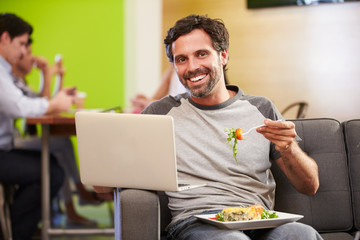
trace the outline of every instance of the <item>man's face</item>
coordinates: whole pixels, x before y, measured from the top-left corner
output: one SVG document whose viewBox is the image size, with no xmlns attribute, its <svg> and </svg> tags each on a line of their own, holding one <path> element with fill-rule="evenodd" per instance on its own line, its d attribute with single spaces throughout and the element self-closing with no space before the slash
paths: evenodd
<svg viewBox="0 0 360 240">
<path fill-rule="evenodd" d="M 220 80 L 224 81 L 223 72 L 223 65 L 225 65 L 227 61 L 227 52 L 225 51 L 219 54 L 213 47 L 211 38 L 204 30 L 196 29 L 191 32 L 178 38 L 172 45 L 172 48 L 174 59 L 175 68 L 181 82 L 190 92 L 193 97 L 199 98 L 209 96 Z"/>
<path fill-rule="evenodd" d="M 2 44 L 4 51 L 2 55 L 11 65 L 16 64 L 22 57 L 26 52 L 26 45 L 28 41 L 29 35 L 28 33 L 21 35 L 17 36 L 12 39 L 11 39 L 9 34 L 6 32 L 4 32 L 1 41 L 3 42 Z"/>
<path fill-rule="evenodd" d="M 33 65 L 35 61 L 32 51 L 31 45 L 29 45 L 26 47 L 26 51 L 22 58 L 16 63 L 13 67 L 17 69 L 17 70 L 25 75 L 31 72 Z"/>
</svg>

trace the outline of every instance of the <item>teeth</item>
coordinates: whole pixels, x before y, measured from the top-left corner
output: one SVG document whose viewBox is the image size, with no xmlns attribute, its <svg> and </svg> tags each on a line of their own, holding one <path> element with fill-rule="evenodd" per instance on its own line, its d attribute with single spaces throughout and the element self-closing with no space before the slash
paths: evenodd
<svg viewBox="0 0 360 240">
<path fill-rule="evenodd" d="M 194 82 L 202 79 L 207 75 L 205 74 L 206 75 L 201 75 L 194 78 L 190 78 L 190 81 Z"/>
</svg>

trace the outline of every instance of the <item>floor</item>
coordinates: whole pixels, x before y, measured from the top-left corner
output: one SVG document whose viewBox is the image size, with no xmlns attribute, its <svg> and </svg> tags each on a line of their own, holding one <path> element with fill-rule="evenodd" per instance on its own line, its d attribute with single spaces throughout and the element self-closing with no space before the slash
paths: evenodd
<svg viewBox="0 0 360 240">
<path fill-rule="evenodd" d="M 81 206 L 77 204 L 78 200 L 77 201 L 77 196 L 74 196 L 74 201 L 77 212 L 81 215 L 89 219 L 97 221 L 98 225 L 97 228 L 113 228 L 113 203 L 106 202 L 96 206 L 91 205 Z M 111 240 L 115 239 L 113 235 L 79 235 L 75 236 L 71 235 L 64 235 L 60 236 L 56 235 L 52 235 L 49 239 L 54 240 Z M 60 212 L 57 212 L 52 219 L 53 223 L 52 228 L 70 228 L 72 229 L 77 228 L 84 228 L 83 226 L 79 226 L 68 224 L 66 222 L 66 215 Z M 41 236 L 34 236 L 31 240 L 41 240 Z M 56 209 L 64 209 L 64 207 L 61 203 L 60 206 L 54 207 Z"/>
</svg>

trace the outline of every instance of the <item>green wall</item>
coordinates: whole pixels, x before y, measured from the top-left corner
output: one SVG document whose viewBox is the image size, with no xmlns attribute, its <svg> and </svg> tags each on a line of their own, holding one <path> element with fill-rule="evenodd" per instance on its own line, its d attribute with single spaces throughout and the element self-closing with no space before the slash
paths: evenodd
<svg viewBox="0 0 360 240">
<path fill-rule="evenodd" d="M 124 58 L 124 0 L 4 0 L 0 0 L 0 12 L 10 12 L 15 14 L 27 21 L 34 27 L 32 48 L 35 55 L 46 57 L 52 65 L 55 55 L 59 53 L 63 56 L 63 61 L 66 71 L 64 78 L 64 86 L 76 86 L 78 90 L 86 92 L 87 96 L 85 104 L 85 108 L 110 108 L 116 106 L 124 106 L 125 101 Z M 34 90 L 38 89 L 39 81 L 39 71 L 34 69 L 27 79 Z M 76 156 L 77 158 L 77 149 L 76 138 L 72 136 Z"/>
<path fill-rule="evenodd" d="M 124 96 L 124 7 L 124 0 L 19 0 L 0 0 L 0 12 L 12 12 L 24 19 L 34 27 L 33 38 L 33 51 L 35 55 L 46 57 L 52 65 L 56 54 L 62 54 L 66 72 L 64 79 L 64 86 L 76 86 L 79 91 L 87 92 L 87 98 L 85 104 L 85 108 L 108 108 L 119 105 L 123 106 L 125 101 Z M 38 89 L 39 72 L 34 69 L 27 80 L 34 89 Z"/>
</svg>

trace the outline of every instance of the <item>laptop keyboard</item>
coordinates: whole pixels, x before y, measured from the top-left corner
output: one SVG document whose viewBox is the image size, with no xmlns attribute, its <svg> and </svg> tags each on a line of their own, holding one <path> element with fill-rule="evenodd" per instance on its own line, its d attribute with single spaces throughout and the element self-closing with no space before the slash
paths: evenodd
<svg viewBox="0 0 360 240">
<path fill-rule="evenodd" d="M 179 187 L 190 186 L 190 184 L 178 184 Z"/>
</svg>

